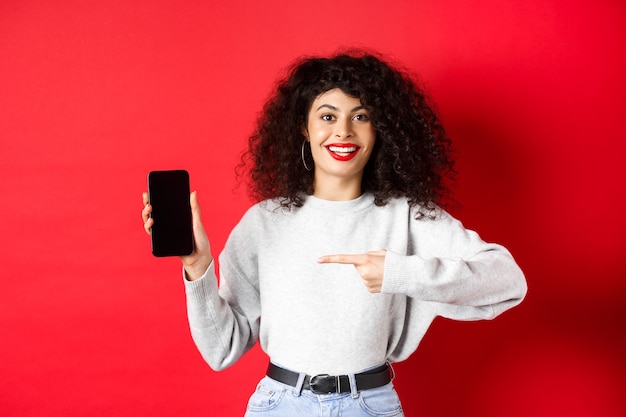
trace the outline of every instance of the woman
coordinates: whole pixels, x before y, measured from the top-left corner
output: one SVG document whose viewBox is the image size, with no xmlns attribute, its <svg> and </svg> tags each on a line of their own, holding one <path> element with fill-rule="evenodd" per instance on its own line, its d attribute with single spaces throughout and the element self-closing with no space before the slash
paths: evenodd
<svg viewBox="0 0 626 417">
<path fill-rule="evenodd" d="M 182 257 L 191 333 L 200 352 L 211 367 L 218 371 L 234 364 L 257 340 L 270 358 L 269 370 L 248 402 L 246 416 L 323 416 L 332 409 L 341 410 L 341 416 L 404 415 L 392 382 L 391 362 L 404 360 L 413 353 L 436 315 L 459 320 L 490 319 L 521 302 L 526 292 L 525 278 L 508 251 L 501 245 L 486 243 L 439 207 L 446 194 L 446 182 L 454 173 L 449 140 L 424 94 L 405 73 L 376 56 L 361 52 L 324 58 L 307 58 L 295 63 L 266 104 L 238 171 L 248 177 L 255 204 L 234 228 L 220 257 L 221 284 L 218 290 L 213 261 L 195 193 L 191 195 L 196 250 L 189 256 Z M 144 192 L 143 228 L 149 233 L 152 226 L 151 210 Z"/>
</svg>

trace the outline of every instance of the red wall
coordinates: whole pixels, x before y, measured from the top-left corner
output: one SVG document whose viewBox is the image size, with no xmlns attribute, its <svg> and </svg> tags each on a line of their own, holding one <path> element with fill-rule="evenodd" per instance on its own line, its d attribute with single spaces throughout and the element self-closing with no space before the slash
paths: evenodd
<svg viewBox="0 0 626 417">
<path fill-rule="evenodd" d="M 216 255 L 249 202 L 243 190 L 236 192 L 233 169 L 260 106 L 283 67 L 302 54 L 333 52 L 338 46 L 367 46 L 386 52 L 418 72 L 431 91 L 459 151 L 456 215 L 469 227 L 510 248 L 526 273 L 531 290 L 525 303 L 492 322 L 461 323 L 437 319 L 414 357 L 396 366 L 396 382 L 408 416 L 623 416 L 626 412 L 626 343 L 625 170 L 626 51 L 626 7 L 618 0 L 432 1 L 370 1 L 353 2 L 137 0 L 100 1 L 2 0 L 0 12 L 0 416 L 171 416 L 242 415 L 246 401 L 265 368 L 266 359 L 258 347 L 231 369 L 216 374 L 203 363 L 189 336 L 178 260 L 153 258 L 140 221 L 141 193 L 146 187 L 146 173 L 152 169 L 187 168 L 198 192 Z"/>
</svg>

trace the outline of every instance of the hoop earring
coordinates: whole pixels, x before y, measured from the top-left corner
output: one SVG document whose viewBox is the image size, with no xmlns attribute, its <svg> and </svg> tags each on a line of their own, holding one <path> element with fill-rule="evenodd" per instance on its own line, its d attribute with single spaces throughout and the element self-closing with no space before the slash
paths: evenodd
<svg viewBox="0 0 626 417">
<path fill-rule="evenodd" d="M 304 166 L 307 171 L 311 171 L 312 168 L 308 166 L 305 160 L 305 145 L 307 142 L 307 140 L 305 139 L 302 144 L 301 149 L 301 155 L 302 161 Z"/>
</svg>

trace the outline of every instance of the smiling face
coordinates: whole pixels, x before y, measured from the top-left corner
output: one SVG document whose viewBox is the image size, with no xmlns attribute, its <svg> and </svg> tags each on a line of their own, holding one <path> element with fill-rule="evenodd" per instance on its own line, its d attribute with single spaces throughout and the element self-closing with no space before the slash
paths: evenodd
<svg viewBox="0 0 626 417">
<path fill-rule="evenodd" d="M 310 143 L 315 167 L 314 189 L 316 194 L 331 187 L 347 187 L 360 195 L 360 186 L 365 166 L 373 150 L 376 134 L 368 112 L 362 105 L 359 99 L 345 94 L 342 90 L 335 88 L 324 93 L 317 97 L 312 104 L 308 114 L 308 122 L 304 133 Z"/>
</svg>

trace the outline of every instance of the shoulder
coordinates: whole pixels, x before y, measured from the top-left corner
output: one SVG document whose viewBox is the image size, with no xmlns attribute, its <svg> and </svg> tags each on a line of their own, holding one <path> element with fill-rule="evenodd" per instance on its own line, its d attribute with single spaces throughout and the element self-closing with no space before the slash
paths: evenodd
<svg viewBox="0 0 626 417">
<path fill-rule="evenodd" d="M 251 217 L 258 217 L 267 218 L 274 217 L 278 215 L 284 215 L 290 213 L 296 209 L 287 207 L 278 199 L 267 199 L 259 202 L 250 207 L 246 212 L 242 218 Z"/>
<path fill-rule="evenodd" d="M 449 233 L 452 231 L 462 231 L 464 228 L 461 222 L 442 207 L 435 205 L 431 207 L 425 207 L 421 205 L 411 205 L 409 201 L 406 197 L 396 197 L 388 200 L 384 206 L 378 208 L 383 212 L 385 217 L 392 217 L 394 221 L 402 221 L 406 222 L 410 230 L 417 233 L 423 233 L 434 236 Z"/>
<path fill-rule="evenodd" d="M 274 235 L 287 227 L 292 216 L 293 210 L 282 206 L 278 200 L 264 200 L 253 205 L 246 210 L 240 219 L 230 232 L 228 242 L 232 245 L 240 245 L 244 244 L 248 247 L 256 245 Z"/>
<path fill-rule="evenodd" d="M 408 198 L 403 196 L 389 198 L 384 205 L 377 206 L 380 210 L 401 214 L 399 213 L 405 214 L 414 220 L 421 222 L 429 222 L 448 221 L 454 218 L 444 209 L 436 204 L 431 207 L 428 207 L 421 204 L 411 204 Z"/>
<path fill-rule="evenodd" d="M 241 218 L 236 228 L 258 227 L 263 224 L 269 221 L 275 221 L 289 213 L 293 210 L 283 206 L 279 200 L 264 200 L 255 204 L 248 208 Z"/>
</svg>

